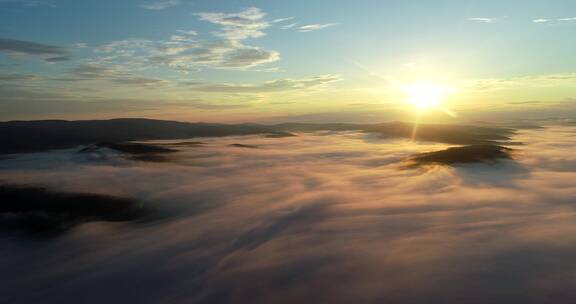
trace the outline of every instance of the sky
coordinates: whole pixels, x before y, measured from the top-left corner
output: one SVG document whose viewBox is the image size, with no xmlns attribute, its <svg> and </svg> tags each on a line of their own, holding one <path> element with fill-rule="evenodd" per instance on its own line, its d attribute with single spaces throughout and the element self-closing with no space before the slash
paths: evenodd
<svg viewBox="0 0 576 304">
<path fill-rule="evenodd" d="M 254 1 L 187 0 L 133 0 L 119 1 L 97 0 L 0 0 L 0 120 L 45 119 L 93 119 L 127 117 L 141 117 L 190 121 L 231 122 L 329 121 L 372 122 L 410 119 L 414 111 L 405 101 L 403 86 L 423 82 L 448 86 L 454 89 L 443 101 L 443 106 L 425 114 L 430 120 L 527 119 L 568 118 L 576 115 L 576 40 L 572 38 L 576 29 L 576 2 L 569 0 L 490 0 L 478 1 L 456 0 L 376 0 Z"/>
</svg>

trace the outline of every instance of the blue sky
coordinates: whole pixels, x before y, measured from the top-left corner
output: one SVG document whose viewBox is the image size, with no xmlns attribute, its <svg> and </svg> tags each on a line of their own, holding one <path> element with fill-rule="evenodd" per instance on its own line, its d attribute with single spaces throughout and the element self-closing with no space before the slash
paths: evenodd
<svg viewBox="0 0 576 304">
<path fill-rule="evenodd" d="M 576 30 L 576 2 L 566 0 L 502 1 L 411 0 L 361 1 L 240 1 L 184 0 L 77 1 L 71 0 L 0 0 L 0 112 L 0 119 L 87 118 L 138 116 L 187 120 L 254 121 L 279 117 L 306 117 L 313 119 L 315 114 L 352 112 L 345 120 L 374 119 L 397 119 L 407 111 L 397 84 L 425 81 L 446 84 L 456 88 L 456 93 L 445 102 L 461 114 L 482 112 L 519 113 L 534 111 L 554 115 L 571 111 L 576 93 L 576 40 L 571 38 Z"/>
</svg>

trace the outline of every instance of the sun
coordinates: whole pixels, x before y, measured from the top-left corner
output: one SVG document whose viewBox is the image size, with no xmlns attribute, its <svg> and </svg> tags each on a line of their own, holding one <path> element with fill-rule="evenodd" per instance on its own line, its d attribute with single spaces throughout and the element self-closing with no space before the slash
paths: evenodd
<svg viewBox="0 0 576 304">
<path fill-rule="evenodd" d="M 415 107 L 417 111 L 422 111 L 440 107 L 442 102 L 448 94 L 452 93 L 455 90 L 450 86 L 425 82 L 410 84 L 401 86 L 401 90 L 405 93 L 405 101 Z"/>
</svg>

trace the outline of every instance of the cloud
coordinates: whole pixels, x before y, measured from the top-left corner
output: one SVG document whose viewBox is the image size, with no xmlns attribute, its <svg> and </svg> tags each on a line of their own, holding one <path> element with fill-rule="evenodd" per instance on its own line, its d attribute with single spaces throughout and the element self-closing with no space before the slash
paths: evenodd
<svg viewBox="0 0 576 304">
<path fill-rule="evenodd" d="M 293 17 L 287 17 L 285 18 L 280 18 L 272 20 L 272 23 L 279 23 L 292 20 L 296 19 Z"/>
<path fill-rule="evenodd" d="M 68 49 L 63 47 L 55 46 L 34 42 L 19 40 L 12 39 L 0 38 L 0 52 L 9 54 L 24 55 L 31 55 L 44 57 L 44 60 L 50 62 L 65 61 L 70 60 L 70 53 Z"/>
<path fill-rule="evenodd" d="M 84 65 L 73 68 L 70 72 L 74 75 L 80 78 L 78 79 L 88 79 L 108 77 L 116 74 L 116 71 L 114 69 L 106 67 L 94 65 Z"/>
<path fill-rule="evenodd" d="M 146 52 L 150 48 L 154 47 L 154 41 L 145 39 L 127 39 L 121 40 L 114 41 L 104 44 L 100 46 L 96 49 L 97 52 L 108 53 L 113 53 L 118 56 L 131 56 L 136 55 L 138 51 Z"/>
<path fill-rule="evenodd" d="M 161 10 L 172 7 L 177 6 L 181 4 L 181 0 L 158 0 L 160 1 L 155 1 L 147 2 L 143 4 L 140 5 L 141 8 L 149 10 Z"/>
<path fill-rule="evenodd" d="M 237 40 L 243 40 L 249 38 L 257 38 L 265 35 L 263 30 L 269 27 L 270 23 L 263 18 L 267 15 L 261 9 L 252 7 L 238 13 L 211 13 L 205 12 L 196 14 L 201 20 L 223 26 L 223 28 L 221 32 L 216 35 L 226 39 Z"/>
<path fill-rule="evenodd" d="M 495 23 L 497 20 L 497 18 L 478 17 L 477 17 L 473 18 L 468 18 L 467 20 L 472 22 L 479 23 Z"/>
<path fill-rule="evenodd" d="M 547 18 L 543 18 L 533 19 L 532 22 L 535 23 L 543 23 L 541 24 L 547 23 L 560 24 L 565 23 L 569 23 L 576 22 L 576 17 L 568 17 L 564 18 L 553 18 L 551 19 Z"/>
<path fill-rule="evenodd" d="M 322 75 L 314 77 L 301 79 L 281 79 L 269 81 L 259 85 L 218 84 L 193 83 L 189 84 L 184 83 L 182 84 L 189 87 L 195 91 L 221 93 L 252 93 L 275 92 L 279 92 L 293 90 L 302 90 L 316 88 L 326 85 L 333 82 L 341 80 L 340 75 Z"/>
<path fill-rule="evenodd" d="M 9 4 L 20 5 L 29 7 L 50 6 L 55 6 L 56 1 L 52 0 L 0 0 L 0 5 L 5 4 Z"/>
<path fill-rule="evenodd" d="M 130 39 L 115 41 L 102 45 L 96 49 L 96 53 L 100 55 L 92 60 L 93 63 L 108 65 L 123 65 L 136 69 L 141 69 L 164 66 L 183 72 L 195 71 L 204 68 L 227 69 L 249 69 L 261 65 L 274 62 L 280 60 L 280 55 L 277 51 L 269 50 L 256 46 L 245 44 L 247 39 L 265 36 L 264 30 L 270 26 L 270 22 L 264 19 L 266 15 L 263 11 L 257 8 L 250 8 L 236 13 L 195 13 L 202 20 L 212 23 L 221 27 L 220 31 L 213 33 L 216 39 L 202 39 L 196 30 L 180 30 L 166 40 Z"/>
<path fill-rule="evenodd" d="M 292 23 L 290 24 L 284 25 L 280 27 L 283 30 L 285 30 L 293 28 L 298 25 L 296 24 L 298 23 Z"/>
<path fill-rule="evenodd" d="M 266 63 L 278 61 L 280 57 L 279 53 L 274 51 L 269 51 L 256 47 L 243 47 L 230 52 L 223 58 L 221 65 L 225 67 L 239 68 L 250 67 Z"/>
<path fill-rule="evenodd" d="M 251 105 L 247 103 L 235 103 L 237 104 L 231 103 L 219 103 L 221 104 L 215 103 L 203 102 L 199 101 L 196 101 L 187 103 L 186 104 L 188 107 L 202 110 L 213 111 L 218 111 L 234 109 L 239 109 L 251 107 L 253 105 Z"/>
<path fill-rule="evenodd" d="M 103 84 L 107 91 L 139 88 L 140 89 L 156 89 L 169 86 L 170 82 L 162 79 L 140 76 L 116 69 L 94 65 L 80 65 L 68 70 L 62 77 L 12 73 L 0 74 L 0 120 L 7 119 L 32 119 L 37 117 L 44 118 L 53 116 L 59 119 L 70 116 L 76 118 L 84 115 L 97 116 L 101 115 L 114 116 L 120 113 L 131 113 L 135 116 L 147 115 L 152 112 L 188 113 L 196 108 L 204 113 L 233 109 L 249 108 L 254 98 L 242 102 L 236 97 L 233 102 L 221 101 L 206 101 L 188 94 L 174 98 L 166 98 L 161 96 L 144 95 L 136 97 L 117 97 L 117 95 L 102 94 L 101 90 Z M 72 84 L 66 89 L 61 89 L 63 84 Z"/>
<path fill-rule="evenodd" d="M 305 25 L 298 27 L 298 31 L 301 32 L 309 32 L 324 29 L 330 27 L 336 26 L 338 24 L 334 23 L 329 23 L 325 24 L 311 24 Z"/>
<path fill-rule="evenodd" d="M 31 89 L 25 86 L 4 87 L 0 86 L 0 91 L 1 93 L 0 100 L 5 107 L 2 111 L 4 115 L 12 113 L 15 111 L 18 106 L 13 103 L 16 102 L 20 103 L 23 107 L 27 107 L 36 100 L 53 100 L 66 99 L 70 97 L 70 95 L 65 93 L 61 93 L 39 89 Z"/>
<path fill-rule="evenodd" d="M 98 98 L 63 92 L 58 92 L 36 89 L 32 90 L 27 88 L 4 88 L 0 85 L 0 120 L 6 120 L 21 119 L 28 120 L 36 118 L 43 119 L 48 117 L 77 119 L 90 112 L 90 118 L 99 117 L 117 117 L 119 112 L 132 116 L 143 116 L 152 112 L 189 113 L 193 111 L 197 113 L 201 111 L 204 115 L 209 112 L 219 112 L 225 110 L 249 108 L 253 105 L 249 103 L 221 103 L 206 101 L 198 98 L 176 99 L 148 98 L 144 97 L 138 98 L 110 98 L 104 97 Z"/>
<path fill-rule="evenodd" d="M 518 105 L 533 105 L 542 104 L 546 102 L 540 101 L 531 100 L 529 101 L 520 101 L 510 102 L 507 104 Z"/>
<path fill-rule="evenodd" d="M 82 65 L 71 69 L 69 73 L 73 78 L 62 78 L 61 81 L 76 81 L 99 80 L 105 80 L 116 84 L 127 85 L 145 85 L 143 86 L 153 85 L 157 86 L 165 83 L 165 81 L 161 79 L 144 77 L 116 69 L 108 67 L 96 65 Z"/>
<path fill-rule="evenodd" d="M 4 82 L 22 81 L 26 81 L 34 79 L 36 79 L 36 75 L 24 74 L 20 74 L 14 73 L 12 74 L 0 74 L 0 84 Z"/>
<path fill-rule="evenodd" d="M 546 129 L 524 130 L 515 135 L 514 141 L 522 141 L 516 161 L 454 168 L 400 169 L 398 163 L 415 153 L 441 150 L 443 145 L 388 139 L 351 132 L 299 133 L 295 137 L 275 138 L 252 136 L 192 139 L 204 144 L 171 146 L 179 149 L 170 163 L 150 164 L 129 160 L 116 153 L 79 154 L 72 150 L 23 155 L 0 162 L 0 180 L 43 186 L 53 190 L 96 193 L 134 198 L 163 215 L 159 221 L 145 221 L 138 226 L 102 223 L 86 224 L 55 240 L 27 240 L 22 247 L 14 235 L 1 252 L 4 263 L 2 276 L 19 279 L 5 280 L 3 297 L 28 302 L 72 303 L 82 294 L 93 303 L 105 302 L 112 293 L 117 301 L 128 302 L 136 295 L 142 304 L 170 301 L 174 303 L 427 303 L 549 303 L 576 298 L 572 285 L 576 214 L 573 203 L 575 182 L 574 127 L 552 126 Z M 238 143 L 258 146 L 255 150 L 231 146 Z M 124 284 L 138 279 L 138 285 Z"/>
<path fill-rule="evenodd" d="M 71 60 L 71 58 L 67 56 L 61 56 L 57 57 L 50 57 L 45 59 L 45 61 L 51 63 L 55 63 L 67 61 Z"/>
<path fill-rule="evenodd" d="M 160 48 L 161 52 L 150 56 L 144 59 L 143 63 L 152 65 L 157 64 L 166 65 L 174 69 L 185 72 L 205 67 L 224 69 L 246 69 L 267 63 L 274 62 L 280 59 L 279 52 L 266 50 L 259 47 L 249 46 L 230 40 L 223 40 L 215 42 L 202 42 L 189 44 L 183 43 L 175 43 L 165 44 Z"/>
<path fill-rule="evenodd" d="M 576 73 L 560 73 L 556 74 L 530 75 L 506 78 L 494 79 L 483 79 L 471 81 L 464 85 L 472 89 L 483 90 L 497 90 L 524 87 L 543 87 L 566 86 L 571 86 L 574 80 L 576 80 Z"/>
</svg>

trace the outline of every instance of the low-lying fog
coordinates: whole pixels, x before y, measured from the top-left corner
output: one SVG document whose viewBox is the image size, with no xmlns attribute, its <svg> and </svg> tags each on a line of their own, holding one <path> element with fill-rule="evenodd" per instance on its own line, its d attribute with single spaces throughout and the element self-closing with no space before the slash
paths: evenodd
<svg viewBox="0 0 576 304">
<path fill-rule="evenodd" d="M 576 127 L 552 127 L 519 131 L 512 139 L 525 144 L 513 146 L 515 161 L 457 166 L 407 167 L 405 160 L 416 153 L 443 150 L 447 145 L 383 139 L 362 133 L 302 133 L 295 137 L 273 138 L 250 136 L 199 139 L 203 143 L 155 142 L 179 150 L 162 161 L 150 162 L 131 160 L 107 148 L 89 153 L 77 153 L 77 149 L 23 155 L 0 161 L 0 180 L 3 184 L 43 186 L 56 191 L 96 193 L 137 199 L 159 216 L 143 222 L 92 222 L 79 225 L 56 236 L 42 237 L 17 233 L 2 234 L 0 245 L 0 303 L 410 303 L 568 303 L 576 301 L 576 179 Z"/>
</svg>

